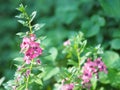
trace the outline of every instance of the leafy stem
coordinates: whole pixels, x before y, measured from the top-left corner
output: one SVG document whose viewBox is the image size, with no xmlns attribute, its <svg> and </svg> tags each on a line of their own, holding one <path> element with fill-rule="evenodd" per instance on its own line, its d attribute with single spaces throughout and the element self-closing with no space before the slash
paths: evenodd
<svg viewBox="0 0 120 90">
<path fill-rule="evenodd" d="M 30 32 L 32 35 L 32 28 L 31 21 L 29 21 L 29 26 Z"/>
<path fill-rule="evenodd" d="M 79 72 L 81 67 L 79 66 L 81 66 L 80 63 L 81 58 L 80 57 L 80 50 L 78 49 L 75 51 L 77 52 L 78 64 L 78 74 Z"/>
<path fill-rule="evenodd" d="M 32 27 L 30 19 L 27 21 L 29 21 L 28 26 L 29 26 L 30 34 L 32 34 Z M 30 73 L 27 78 L 26 85 L 26 90 L 28 90 L 29 81 L 30 75 Z M 34 59 L 32 59 L 29 69 L 31 74 L 32 66 L 33 68 L 33 63 Z"/>
<path fill-rule="evenodd" d="M 24 6 L 23 4 L 19 4 L 21 5 L 16 9 L 21 12 L 20 15 L 15 16 L 20 19 L 17 21 L 23 25 L 28 27 L 30 31 L 30 34 L 34 32 L 32 32 L 32 27 L 31 23 L 33 19 L 34 19 L 36 15 L 36 11 L 35 11 L 29 16 L 27 12 L 26 11 L 26 6 Z"/>
<path fill-rule="evenodd" d="M 28 90 L 29 81 L 30 75 L 30 74 L 29 74 L 26 81 L 26 90 Z M 29 70 L 30 70 L 30 72 L 31 74 L 32 66 L 33 68 L 33 63 L 34 59 L 32 59 Z"/>
</svg>

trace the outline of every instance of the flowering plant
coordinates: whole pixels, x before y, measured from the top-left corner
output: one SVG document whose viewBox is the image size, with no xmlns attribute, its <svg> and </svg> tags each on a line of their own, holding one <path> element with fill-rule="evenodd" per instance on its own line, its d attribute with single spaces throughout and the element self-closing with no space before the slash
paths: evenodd
<svg viewBox="0 0 120 90">
<path fill-rule="evenodd" d="M 87 40 L 84 39 L 84 36 L 82 32 L 79 32 L 79 34 L 64 42 L 64 47 L 63 54 L 67 55 L 66 56 L 67 62 L 67 67 L 62 67 L 60 72 L 59 77 L 61 77 L 60 81 L 62 85 L 61 88 L 61 90 L 79 90 L 83 88 L 85 88 L 89 90 L 91 89 L 91 86 L 94 90 L 96 87 L 96 83 L 99 78 L 99 72 L 103 72 L 107 74 L 107 70 L 105 65 L 103 61 L 102 62 L 102 57 L 99 56 L 103 53 L 103 52 L 99 45 L 94 48 L 89 46 L 88 48 L 87 44 Z"/>
<path fill-rule="evenodd" d="M 14 59 L 20 62 L 17 66 L 17 69 L 14 76 L 14 80 L 11 80 L 7 82 L 4 86 L 7 90 L 32 90 L 36 89 L 34 88 L 35 86 L 37 90 L 45 90 L 45 84 L 44 82 L 53 77 L 55 78 L 54 86 L 52 86 L 54 90 L 80 90 L 84 88 L 90 90 L 91 88 L 95 89 L 96 87 L 96 83 L 99 78 L 99 72 L 102 72 L 107 73 L 107 70 L 105 65 L 102 59 L 101 55 L 103 52 L 99 45 L 94 47 L 91 47 L 87 45 L 87 41 L 84 37 L 84 33 L 80 32 L 63 43 L 63 49 L 61 53 L 65 61 L 66 59 L 66 63 L 59 65 L 55 64 L 60 62 L 56 61 L 58 53 L 57 49 L 53 47 L 47 51 L 51 54 L 47 56 L 44 56 L 44 58 L 42 58 L 44 53 L 48 53 L 44 51 L 44 46 L 41 41 L 44 38 L 37 38 L 36 32 L 42 27 L 45 25 L 43 24 L 38 24 L 32 25 L 32 21 L 33 21 L 36 15 L 36 11 L 35 11 L 29 16 L 26 12 L 26 7 L 25 7 L 21 4 L 17 10 L 21 12 L 20 15 L 19 15 L 15 17 L 19 18 L 18 22 L 19 22 L 30 29 L 25 33 L 16 33 L 22 38 L 22 42 L 20 45 L 20 49 L 21 47 L 20 53 L 22 53 L 22 57 L 18 57 Z M 40 58 L 50 61 L 53 64 L 49 64 L 41 60 Z"/>
<path fill-rule="evenodd" d="M 37 24 L 33 25 L 31 24 L 34 19 L 36 15 L 36 11 L 35 11 L 29 16 L 26 12 L 26 6 L 25 8 L 22 4 L 16 9 L 21 12 L 18 16 L 15 17 L 19 18 L 18 22 L 19 22 L 25 26 L 29 28 L 29 31 L 25 33 L 23 32 L 17 33 L 17 35 L 18 35 L 23 39 L 21 44 L 20 45 L 20 49 L 21 47 L 20 54 L 21 52 L 24 56 L 23 57 L 19 57 L 15 58 L 15 60 L 19 60 L 21 64 L 17 65 L 16 65 L 18 69 L 16 70 L 14 80 L 11 80 L 7 82 L 8 83 L 4 85 L 6 89 L 11 90 L 25 90 L 23 89 L 27 90 L 29 89 L 29 85 L 33 82 L 36 82 L 41 85 L 41 80 L 39 76 L 41 72 L 35 76 L 33 72 L 31 71 L 35 68 L 40 68 L 41 66 L 41 62 L 39 58 L 42 54 L 44 49 L 45 48 L 41 47 L 41 38 L 37 38 L 35 32 L 36 34 L 36 31 L 40 29 L 43 25 L 44 24 Z M 40 79 L 39 82 L 37 82 L 36 78 L 37 80 L 38 77 Z"/>
</svg>

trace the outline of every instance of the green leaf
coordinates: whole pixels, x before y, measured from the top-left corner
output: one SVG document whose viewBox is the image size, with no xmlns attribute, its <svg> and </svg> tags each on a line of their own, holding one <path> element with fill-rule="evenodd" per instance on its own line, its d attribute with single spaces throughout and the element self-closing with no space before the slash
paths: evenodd
<svg viewBox="0 0 120 90">
<path fill-rule="evenodd" d="M 105 19 L 102 17 L 98 15 L 94 15 L 89 19 L 91 20 L 86 19 L 88 20 L 83 21 L 82 25 L 82 29 L 85 34 L 86 37 L 92 37 L 96 35 L 100 32 L 100 27 L 101 27 L 105 25 Z"/>
<path fill-rule="evenodd" d="M 12 90 L 13 89 L 12 86 L 16 85 L 15 81 L 13 80 L 9 80 L 7 83 L 3 84 L 4 88 L 7 90 Z"/>
<path fill-rule="evenodd" d="M 112 66 L 115 67 L 113 68 L 120 71 L 120 58 L 118 59 L 113 63 L 112 62 Z"/>
<path fill-rule="evenodd" d="M 57 1 L 57 5 L 55 11 L 56 16 L 59 21 L 60 22 L 68 24 L 72 23 L 73 20 L 77 17 L 78 13 L 78 5 L 79 1 L 69 0 L 71 1 L 67 0 L 63 0 L 65 1 L 59 0 Z"/>
<path fill-rule="evenodd" d="M 19 4 L 21 5 L 17 8 L 16 9 L 21 12 L 25 12 L 26 5 L 24 8 L 23 4 Z"/>
<path fill-rule="evenodd" d="M 46 67 L 46 72 L 47 72 L 44 77 L 43 79 L 46 80 L 50 79 L 50 78 L 58 73 L 60 72 L 58 71 L 60 71 L 58 67 L 53 68 L 52 66 L 52 68 L 48 67 L 47 69 Z"/>
<path fill-rule="evenodd" d="M 78 64 L 78 63 L 73 60 L 69 59 L 67 64 L 70 65 L 76 66 L 77 68 Z"/>
<path fill-rule="evenodd" d="M 43 84 L 42 80 L 37 78 L 36 80 L 35 78 L 35 83 L 40 84 L 38 85 L 43 85 Z"/>
<path fill-rule="evenodd" d="M 59 75 L 62 79 L 66 79 L 64 78 L 71 76 L 71 74 L 68 70 L 67 68 L 63 67 L 59 68 L 61 69 Z"/>
<path fill-rule="evenodd" d="M 15 16 L 15 17 L 20 19 L 21 18 L 25 18 L 25 17 L 24 13 L 22 13 L 20 14 Z"/>
<path fill-rule="evenodd" d="M 1 77 L 3 78 L 0 78 L 0 87 L 5 79 L 5 77 Z"/>
<path fill-rule="evenodd" d="M 24 25 L 25 23 L 26 22 L 22 20 L 18 20 L 18 22 Z"/>
<path fill-rule="evenodd" d="M 73 66 L 74 67 L 69 67 L 68 70 L 70 73 L 75 73 L 77 70 L 77 68 Z"/>
<path fill-rule="evenodd" d="M 100 44 L 96 46 L 95 49 L 97 52 L 95 53 L 99 54 L 103 54 L 103 49 L 102 49 Z"/>
<path fill-rule="evenodd" d="M 28 26 L 28 22 L 27 21 L 19 20 L 17 21 L 22 24 L 24 26 Z"/>
<path fill-rule="evenodd" d="M 116 49 L 116 50 L 120 49 L 120 39 L 113 39 L 111 42 L 111 48 Z"/>
<path fill-rule="evenodd" d="M 95 74 L 91 80 L 92 84 L 92 89 L 95 90 L 96 90 L 97 84 L 97 79 L 95 78 Z"/>
<path fill-rule="evenodd" d="M 20 33 L 15 34 L 21 37 L 22 38 L 26 36 L 26 33 L 22 32 L 18 32 Z"/>
<path fill-rule="evenodd" d="M 87 40 L 83 40 L 85 41 L 81 42 L 81 46 L 80 49 L 81 47 L 80 52 L 82 53 L 83 52 L 85 47 L 87 43 Z"/>
<path fill-rule="evenodd" d="M 85 47 L 87 43 L 87 40 L 84 40 L 82 43 L 82 47 Z"/>
<path fill-rule="evenodd" d="M 94 25 L 89 29 L 87 30 L 86 37 L 90 37 L 94 36 L 99 33 L 100 29 L 99 25 Z"/>
<path fill-rule="evenodd" d="M 102 17 L 98 15 L 94 15 L 91 17 L 91 21 L 95 24 L 99 25 L 100 26 L 104 26 L 105 24 L 105 19 Z"/>
<path fill-rule="evenodd" d="M 115 68 L 111 65 L 115 62 L 119 59 L 119 54 L 113 51 L 106 51 L 103 55 L 103 60 L 109 69 L 110 68 Z"/>
<path fill-rule="evenodd" d="M 112 36 L 114 38 L 120 38 L 120 29 L 114 29 L 114 33 L 113 31 Z"/>
<path fill-rule="evenodd" d="M 23 57 L 18 57 L 14 59 L 14 61 L 18 61 L 23 62 Z"/>
<path fill-rule="evenodd" d="M 82 65 L 88 57 L 92 52 L 86 52 L 88 53 L 84 53 L 86 54 L 81 57 L 80 65 Z"/>
<path fill-rule="evenodd" d="M 54 60 L 55 60 L 58 54 L 58 50 L 54 47 L 49 50 L 49 51 L 51 54 L 51 59 Z"/>
<path fill-rule="evenodd" d="M 99 0 L 102 7 L 107 15 L 108 16 L 110 16 L 116 18 L 120 18 L 120 0 Z"/>
<path fill-rule="evenodd" d="M 30 16 L 31 19 L 30 20 L 31 23 L 35 17 L 37 13 L 37 11 L 33 11 L 31 15 Z"/>
<path fill-rule="evenodd" d="M 17 90 L 23 90 L 25 86 L 26 85 L 19 85 L 21 86 L 17 87 Z"/>
<path fill-rule="evenodd" d="M 115 87 L 120 87 L 120 72 L 115 71 L 117 70 L 111 69 L 108 71 L 108 79 L 110 80 L 110 84 Z"/>
<path fill-rule="evenodd" d="M 38 31 L 39 30 L 43 27 L 44 27 L 45 24 L 36 24 L 33 26 L 34 30 L 34 31 Z"/>
<path fill-rule="evenodd" d="M 108 77 L 108 74 L 103 73 L 105 72 L 100 72 L 102 73 L 99 73 L 99 79 L 101 83 L 106 84 L 110 83 L 110 81 Z M 109 72 L 108 71 L 108 73 L 109 73 Z"/>
<path fill-rule="evenodd" d="M 54 47 L 52 47 L 52 49 L 51 47 L 49 51 L 50 55 L 45 57 L 47 59 L 51 61 L 51 60 L 54 61 L 55 61 L 58 54 L 58 50 Z"/>
</svg>

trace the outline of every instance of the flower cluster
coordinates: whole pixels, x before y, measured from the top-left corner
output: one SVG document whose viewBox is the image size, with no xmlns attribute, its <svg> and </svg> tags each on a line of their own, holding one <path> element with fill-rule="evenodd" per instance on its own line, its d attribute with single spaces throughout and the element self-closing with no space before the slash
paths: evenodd
<svg viewBox="0 0 120 90">
<path fill-rule="evenodd" d="M 93 61 L 89 58 L 88 58 L 87 62 L 84 64 L 83 69 L 82 81 L 82 85 L 88 88 L 90 88 L 90 81 L 93 75 L 97 75 L 96 76 L 98 80 L 98 72 L 103 72 L 107 73 L 107 70 L 105 65 L 102 61 L 101 58 L 97 58 L 97 59 Z"/>
<path fill-rule="evenodd" d="M 36 38 L 34 34 L 30 34 L 30 36 L 28 37 L 24 37 L 21 45 L 20 44 L 21 50 L 21 52 L 24 53 L 24 59 L 26 63 L 26 64 L 30 64 L 31 60 L 38 57 L 38 56 L 42 54 L 42 48 L 41 48 L 39 43 L 34 41 L 36 40 Z"/>
</svg>

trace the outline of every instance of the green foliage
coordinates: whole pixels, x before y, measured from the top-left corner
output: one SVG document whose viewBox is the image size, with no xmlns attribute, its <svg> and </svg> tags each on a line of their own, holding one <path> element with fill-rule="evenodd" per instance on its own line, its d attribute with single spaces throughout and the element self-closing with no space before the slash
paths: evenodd
<svg viewBox="0 0 120 90">
<path fill-rule="evenodd" d="M 82 29 L 86 36 L 87 37 L 91 37 L 99 34 L 100 30 L 100 26 L 101 27 L 105 25 L 105 21 L 104 18 L 97 15 L 95 15 L 91 17 L 90 20 L 87 20 L 83 21 L 82 25 Z"/>
<path fill-rule="evenodd" d="M 111 48 L 119 50 L 120 48 L 120 39 L 113 39 L 111 42 Z"/>
<path fill-rule="evenodd" d="M 120 18 L 120 10 L 119 12 L 120 6 L 120 1 L 118 0 L 99 0 L 101 5 L 106 13 L 107 14 L 110 16 L 114 17 L 115 18 Z"/>
<path fill-rule="evenodd" d="M 119 72 L 120 68 L 119 70 L 119 64 L 118 64 L 120 61 L 120 57 L 116 52 L 110 51 L 106 51 L 104 55 L 103 54 L 103 59 L 106 64 L 108 68 L 108 73 L 109 71 L 108 75 L 105 75 L 101 74 L 100 78 L 101 76 L 101 82 L 106 84 L 107 83 L 108 84 L 109 83 L 114 87 L 119 87 L 120 82 L 119 81 L 120 77 L 119 79 L 120 75 Z"/>
<path fill-rule="evenodd" d="M 100 78 L 101 76 L 100 82 L 101 83 L 97 84 L 96 90 L 108 90 L 110 89 L 115 90 L 119 90 L 120 80 L 119 81 L 120 73 L 119 75 L 120 69 L 120 61 L 119 57 L 120 49 L 119 41 L 120 37 L 120 25 L 119 27 L 120 19 L 119 21 L 120 15 L 120 1 L 118 0 L 10 0 L 4 1 L 6 0 L 1 0 L 0 3 L 0 37 L 1 35 L 0 42 L 1 40 L 0 47 L 0 77 L 6 76 L 5 77 L 5 81 L 2 82 L 4 82 L 8 80 L 9 79 L 13 78 L 15 68 L 13 64 L 18 62 L 12 60 L 14 57 L 18 56 L 19 50 L 19 45 L 21 41 L 22 40 L 19 40 L 17 36 L 15 36 L 16 32 L 20 32 L 25 31 L 28 29 L 26 28 L 22 28 L 22 26 L 16 22 L 18 21 L 13 17 L 17 14 L 19 14 L 15 9 L 21 1 L 28 6 L 26 9 L 33 19 L 36 13 L 35 11 L 33 14 L 29 13 L 35 10 L 37 11 L 37 13 L 36 17 L 32 22 L 33 28 L 36 28 L 37 31 L 36 34 L 41 35 L 46 35 L 47 37 L 48 38 L 41 42 L 44 44 L 43 47 L 47 46 L 48 50 L 49 53 L 53 50 L 56 55 L 57 53 L 56 58 L 51 56 L 55 56 L 54 55 L 50 55 L 44 58 L 42 58 L 42 62 L 47 64 L 47 65 L 51 64 L 50 68 L 54 71 L 54 67 L 57 67 L 66 66 L 66 58 L 70 56 L 66 56 L 63 54 L 61 54 L 62 50 L 61 46 L 65 40 L 72 36 L 77 32 L 81 30 L 87 38 L 88 46 L 90 45 L 94 46 L 101 43 L 105 53 L 103 53 L 103 59 L 105 63 L 108 67 L 108 75 L 104 74 L 101 73 Z M 48 76 L 48 80 L 44 81 L 44 85 L 43 90 L 51 90 L 53 87 L 53 83 L 55 82 L 55 78 L 54 75 Z M 38 25 L 34 24 L 37 22 L 41 23 L 41 22 L 46 24 L 44 28 L 41 28 L 44 30 L 37 30 L 40 28 L 45 25 Z M 76 61 L 72 62 L 73 60 L 68 59 L 68 64 L 71 65 L 77 65 Z M 23 37 L 26 33 L 21 33 L 17 34 Z M 91 52 L 85 55 L 86 57 L 83 57 L 84 61 Z M 36 86 L 37 87 L 41 89 L 39 86 L 34 85 L 34 87 L 33 88 L 37 90 Z M 1 85 L 0 90 L 4 90 L 2 86 Z M 41 81 L 37 81 L 37 78 L 36 80 L 37 83 L 41 83 Z M 18 17 L 22 17 L 25 15 L 22 15 Z M 21 19 L 19 20 L 23 20 L 25 19 Z M 55 61 L 54 65 L 53 61 Z M 44 70 L 44 68 L 41 69 Z"/>
<path fill-rule="evenodd" d="M 112 65 L 115 61 L 119 59 L 119 54 L 115 52 L 111 51 L 106 51 L 103 56 L 103 59 L 106 64 L 108 68 L 113 68 L 113 65 Z"/>
</svg>

